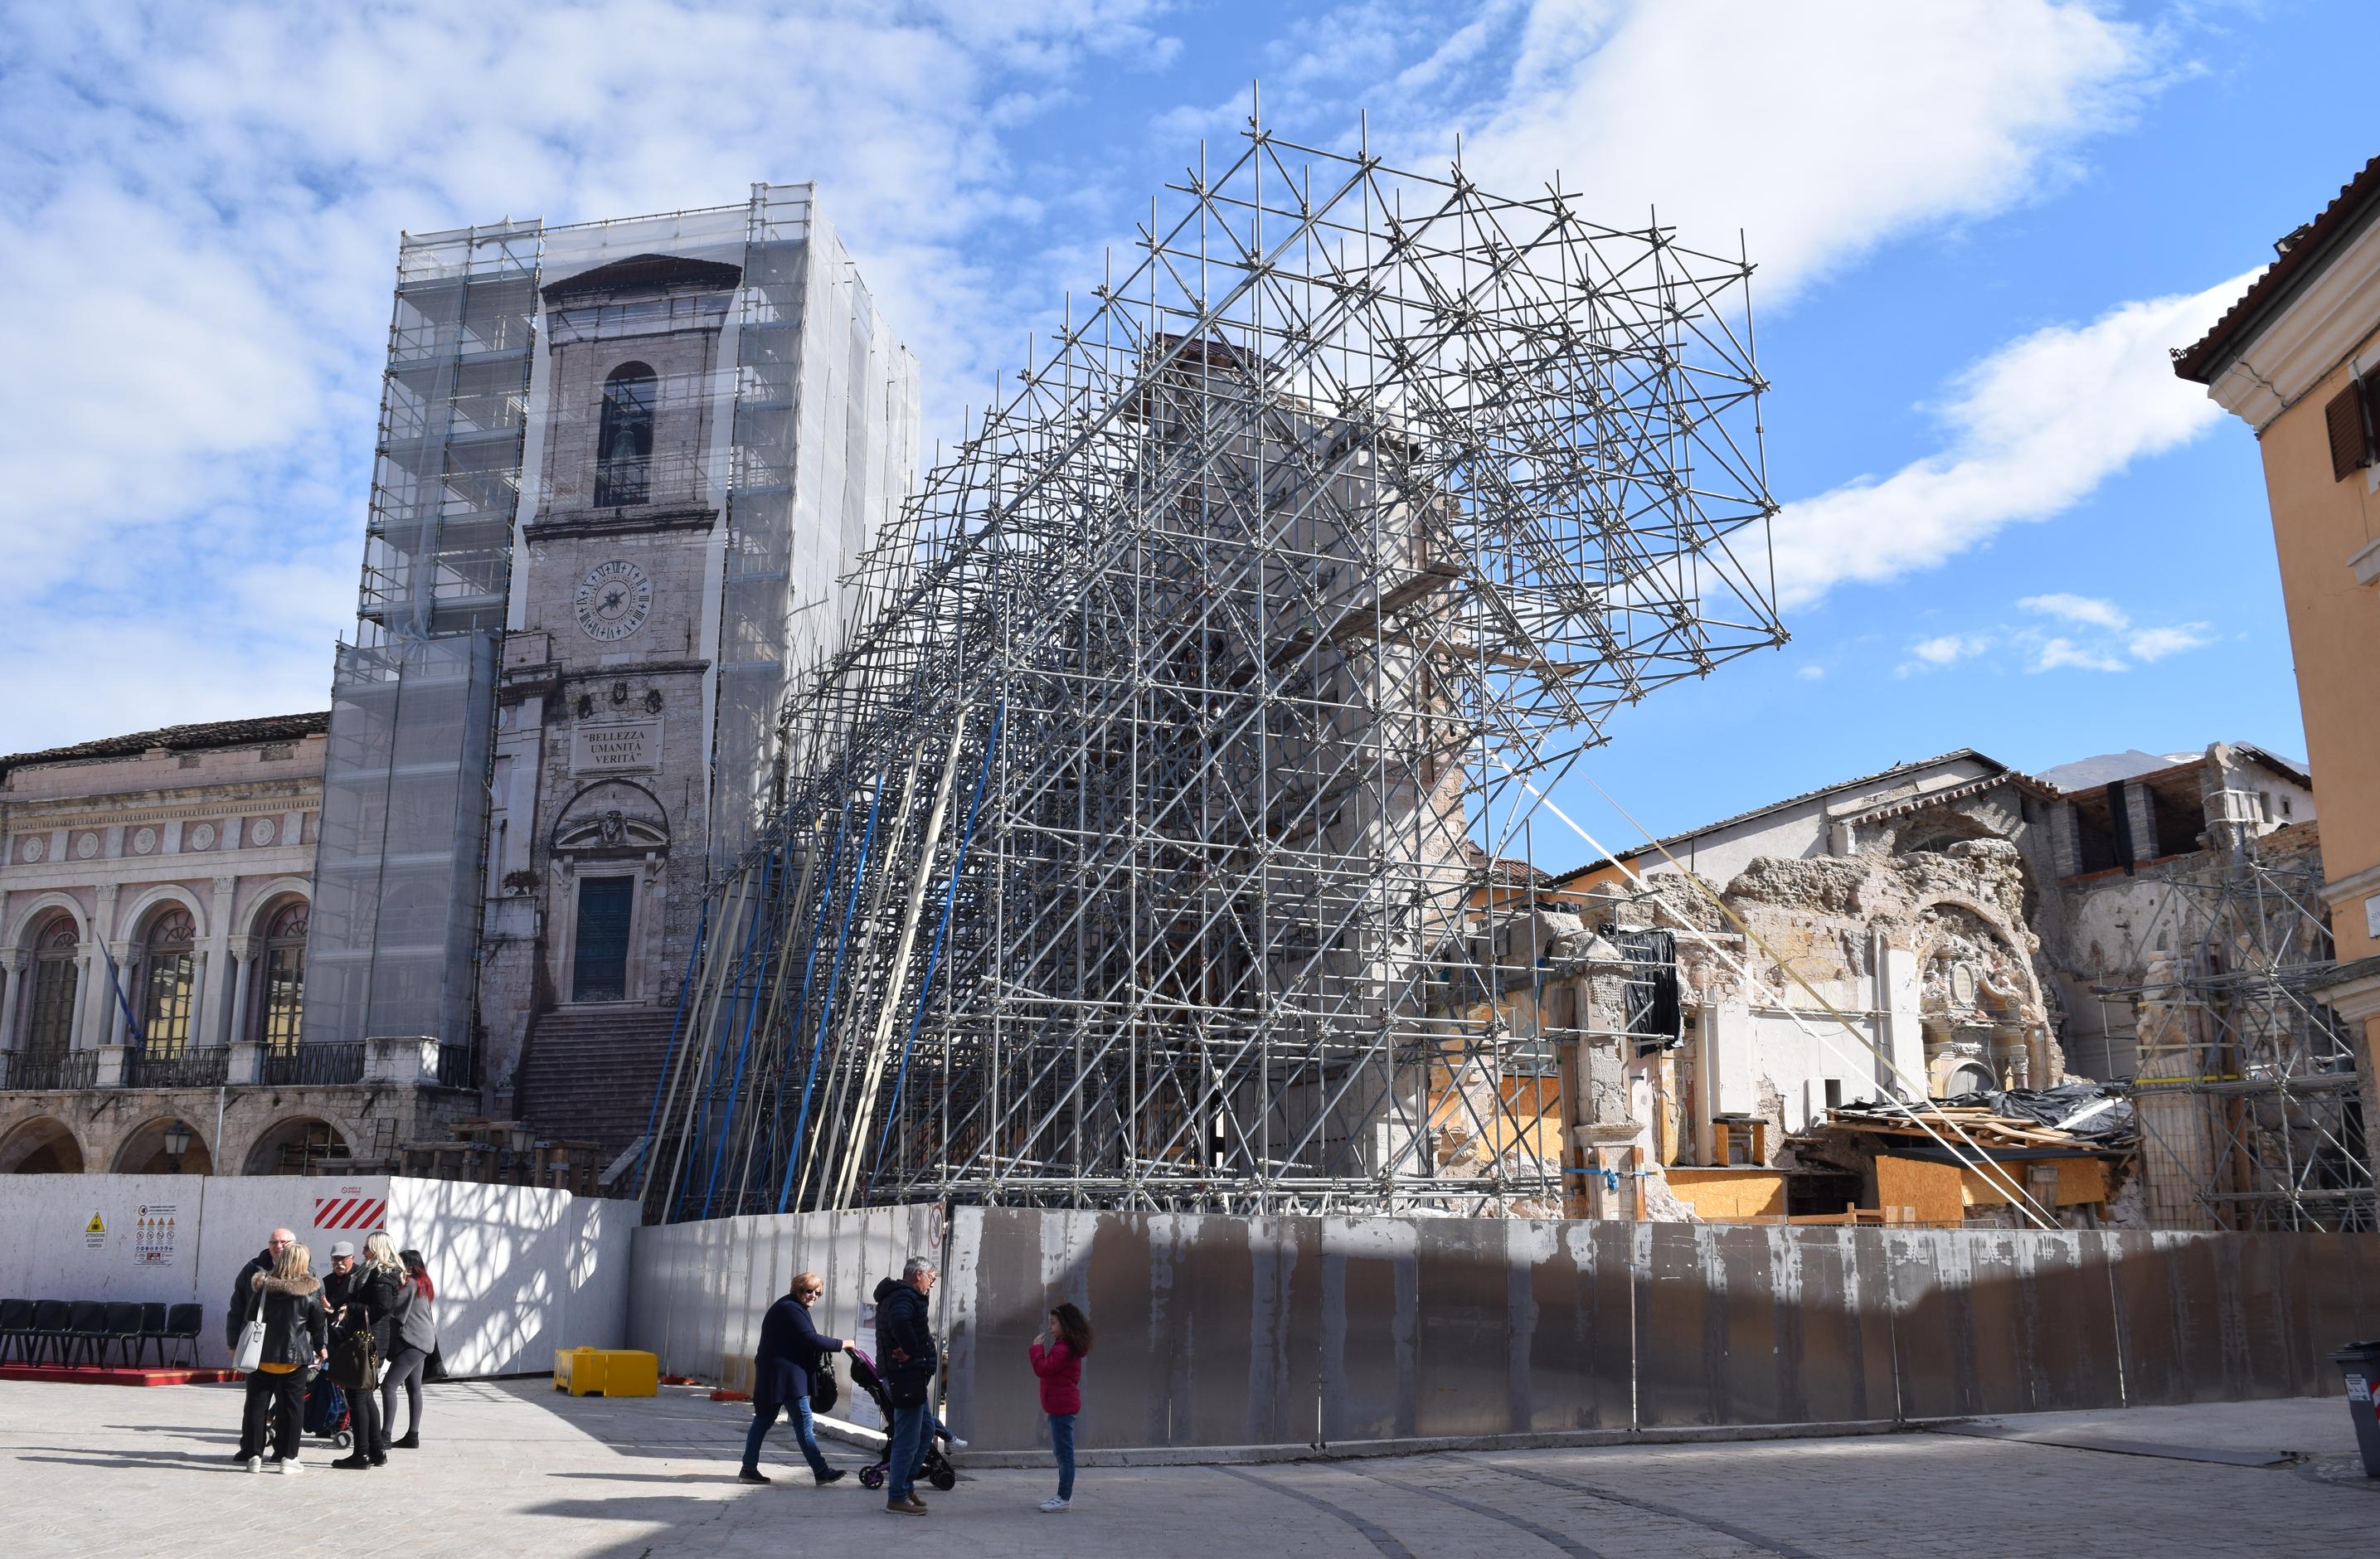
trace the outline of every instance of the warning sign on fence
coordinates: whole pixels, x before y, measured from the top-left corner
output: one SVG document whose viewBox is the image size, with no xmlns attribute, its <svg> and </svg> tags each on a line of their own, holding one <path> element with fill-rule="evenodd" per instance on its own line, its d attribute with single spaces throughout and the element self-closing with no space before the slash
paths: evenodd
<svg viewBox="0 0 2380 1559">
<path fill-rule="evenodd" d="M 87 1248 L 97 1249 L 103 1248 L 106 1236 L 106 1229 L 101 1214 L 95 1211 L 86 1225 L 84 1232 Z"/>
<path fill-rule="evenodd" d="M 137 1267 L 169 1267 L 175 1263 L 177 1224 L 177 1204 L 149 1204 L 140 1208 L 134 1231 L 133 1261 Z"/>
</svg>

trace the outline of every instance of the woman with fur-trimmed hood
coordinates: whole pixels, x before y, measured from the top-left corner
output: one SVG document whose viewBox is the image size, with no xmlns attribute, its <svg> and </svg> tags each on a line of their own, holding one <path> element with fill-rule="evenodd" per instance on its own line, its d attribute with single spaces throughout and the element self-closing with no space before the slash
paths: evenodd
<svg viewBox="0 0 2380 1559">
<path fill-rule="evenodd" d="M 299 1456 L 302 1408 L 308 1367 L 326 1356 L 329 1317 L 321 1299 L 322 1283 L 310 1273 L 310 1254 L 306 1245 L 292 1243 L 283 1251 L 270 1272 L 257 1271 L 250 1276 L 250 1308 L 238 1319 L 241 1328 L 261 1313 L 265 1328 L 260 1366 L 247 1376 L 240 1451 L 247 1471 L 260 1472 L 269 1422 L 281 1471 L 292 1475 L 302 1470 Z"/>
</svg>

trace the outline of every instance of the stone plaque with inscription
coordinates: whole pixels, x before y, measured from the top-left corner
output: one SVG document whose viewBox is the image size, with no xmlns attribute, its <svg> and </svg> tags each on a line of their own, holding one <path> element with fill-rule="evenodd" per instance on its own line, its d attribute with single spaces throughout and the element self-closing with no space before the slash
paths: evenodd
<svg viewBox="0 0 2380 1559">
<path fill-rule="evenodd" d="M 577 725 L 572 732 L 571 768 L 573 773 L 651 770 L 659 766 L 662 743 L 662 723 L 659 719 L 635 722 Z"/>
</svg>

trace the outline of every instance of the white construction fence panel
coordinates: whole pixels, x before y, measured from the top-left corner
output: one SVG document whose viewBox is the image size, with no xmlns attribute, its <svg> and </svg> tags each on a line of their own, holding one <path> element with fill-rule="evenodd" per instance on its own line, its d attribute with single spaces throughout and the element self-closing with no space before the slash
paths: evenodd
<svg viewBox="0 0 2380 1559">
<path fill-rule="evenodd" d="M 626 1334 L 629 1259 L 637 1206 L 542 1188 L 395 1177 L 63 1175 L 0 1176 L 0 1298 L 202 1304 L 199 1363 L 227 1366 L 223 1322 L 236 1276 L 278 1225 L 291 1228 L 310 1249 L 316 1273 L 328 1271 L 331 1246 L 386 1228 L 399 1248 L 422 1251 L 435 1285 L 441 1349 L 448 1371 L 461 1377 L 544 1372 L 557 1346 L 622 1346 Z"/>
</svg>

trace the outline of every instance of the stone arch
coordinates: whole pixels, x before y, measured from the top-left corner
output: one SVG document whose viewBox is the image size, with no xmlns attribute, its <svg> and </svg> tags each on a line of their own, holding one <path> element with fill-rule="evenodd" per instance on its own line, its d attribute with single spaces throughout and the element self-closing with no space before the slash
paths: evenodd
<svg viewBox="0 0 2380 1559">
<path fill-rule="evenodd" d="M 6 936 L 6 945 L 18 948 L 29 948 L 35 934 L 50 922 L 55 913 L 64 912 L 74 922 L 79 942 L 87 943 L 91 940 L 91 911 L 70 895 L 53 890 L 30 895 L 17 909 Z"/>
<path fill-rule="evenodd" d="M 115 1153 L 113 1172 L 120 1174 L 212 1174 L 214 1159 L 202 1123 L 164 1114 L 140 1123 L 125 1135 Z M 165 1135 L 177 1120 L 192 1139 L 177 1167 L 172 1162 L 166 1149 Z"/>
<path fill-rule="evenodd" d="M 269 880 L 255 891 L 246 908 L 236 917 L 232 931 L 234 935 L 262 936 L 266 934 L 271 918 L 293 897 L 310 902 L 311 885 L 308 879 L 285 876 Z"/>
<path fill-rule="evenodd" d="M 178 883 L 163 883 L 145 889 L 119 912 L 116 930 L 110 940 L 137 941 L 145 933 L 147 925 L 164 905 L 170 902 L 188 911 L 192 917 L 198 943 L 203 944 L 210 933 L 205 909 L 197 896 Z"/>
<path fill-rule="evenodd" d="M 1933 1097 L 1949 1098 L 1971 1092 L 1996 1090 L 2000 1082 L 1983 1063 L 1973 1058 L 1946 1054 L 1936 1058 L 1930 1069 Z"/>
<path fill-rule="evenodd" d="M 669 851 L 671 836 L 666 810 L 652 792 L 641 784 L 623 779 L 602 779 L 585 786 L 560 810 L 551 838 L 553 852 L 584 857 L 633 857 Z"/>
<path fill-rule="evenodd" d="M 250 1176 L 309 1173 L 298 1161 L 299 1153 L 311 1160 L 317 1171 L 322 1155 L 310 1151 L 311 1147 L 326 1146 L 336 1151 L 331 1156 L 346 1159 L 349 1151 L 350 1137 L 335 1124 L 316 1114 L 294 1114 L 278 1118 L 261 1128 L 249 1145 L 244 1158 L 242 1173 Z"/>
<path fill-rule="evenodd" d="M 1931 807 L 1898 821 L 1894 826 L 1889 853 L 1900 855 L 1927 851 L 1946 852 L 1951 845 L 1980 839 L 2005 840 L 2005 836 L 1981 819 L 1953 807 Z"/>
<path fill-rule="evenodd" d="M 25 1120 L 0 1137 L 0 1174 L 83 1174 L 85 1162 L 80 1141 L 68 1123 L 55 1116 L 42 1115 Z"/>
<path fill-rule="evenodd" d="M 1918 906 L 1920 916 L 1944 909 L 1955 910 L 1977 924 L 1977 929 L 1997 944 L 2022 982 L 2022 999 L 2024 1005 L 2046 1015 L 2046 1009 L 2032 954 L 2010 931 L 1999 909 L 1959 894 L 1937 894 Z"/>
</svg>

